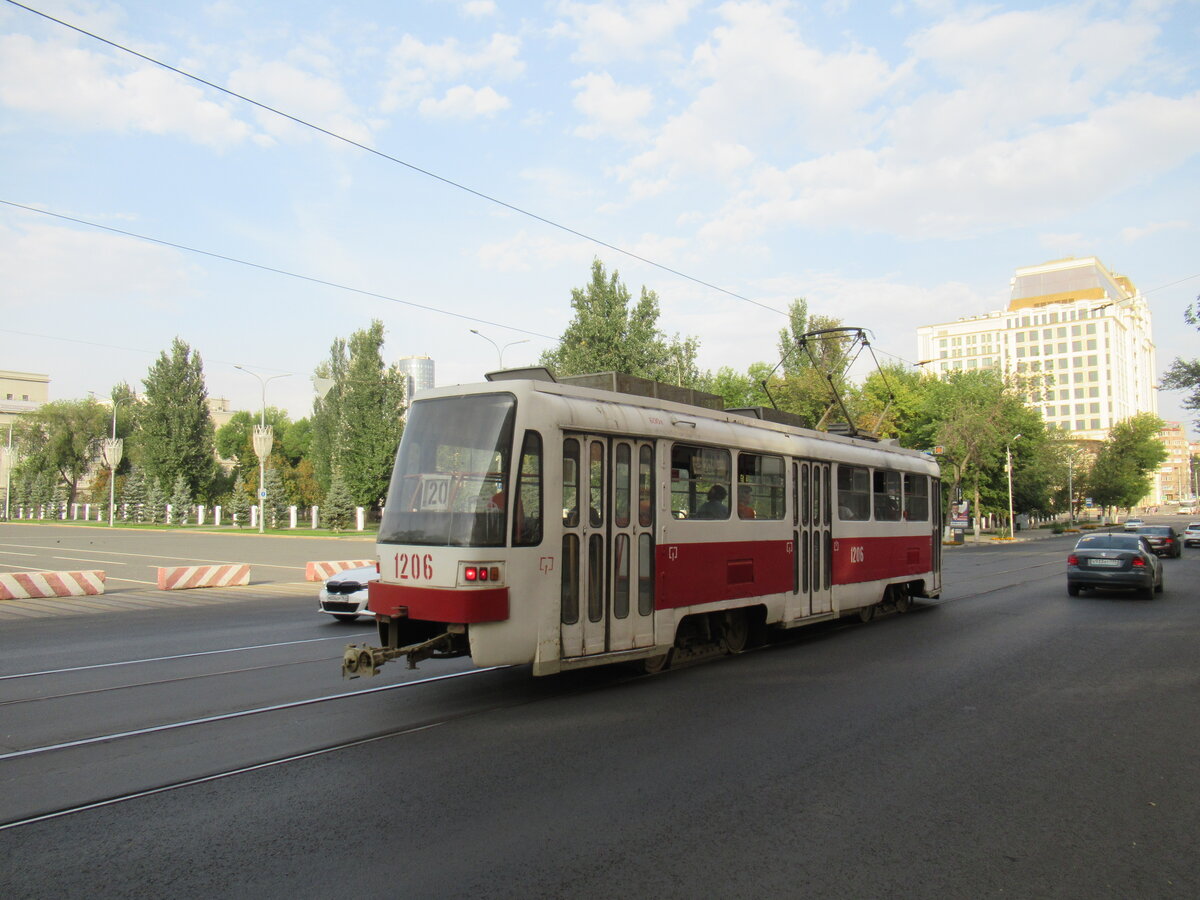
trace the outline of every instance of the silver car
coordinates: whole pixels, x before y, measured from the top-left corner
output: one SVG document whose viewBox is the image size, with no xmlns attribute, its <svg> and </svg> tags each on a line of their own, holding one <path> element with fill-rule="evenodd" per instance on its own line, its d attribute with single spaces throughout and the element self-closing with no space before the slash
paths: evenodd
<svg viewBox="0 0 1200 900">
<path fill-rule="evenodd" d="M 1188 524 L 1181 537 L 1182 543 L 1184 547 L 1189 547 L 1195 545 L 1200 545 L 1200 522 L 1193 522 Z"/>
<path fill-rule="evenodd" d="M 359 616 L 372 616 L 367 607 L 369 582 L 378 580 L 379 576 L 375 566 L 371 565 L 347 570 L 337 573 L 326 580 L 319 593 L 319 611 L 334 616 L 338 621 L 349 622 L 355 621 Z"/>
</svg>

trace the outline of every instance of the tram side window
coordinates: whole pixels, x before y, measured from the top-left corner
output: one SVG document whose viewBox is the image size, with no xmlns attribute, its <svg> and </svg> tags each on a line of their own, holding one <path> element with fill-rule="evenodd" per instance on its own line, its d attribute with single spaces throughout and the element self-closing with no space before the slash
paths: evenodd
<svg viewBox="0 0 1200 900">
<path fill-rule="evenodd" d="M 684 519 L 729 519 L 730 505 L 731 459 L 727 450 L 683 444 L 674 444 L 671 451 L 671 509 L 673 517 Z"/>
<path fill-rule="evenodd" d="M 784 463 L 782 458 L 749 453 L 738 453 L 738 477 L 736 507 L 740 519 L 783 519 L 785 510 L 784 495 Z"/>
<path fill-rule="evenodd" d="M 901 474 L 895 471 L 876 469 L 873 474 L 873 489 L 874 517 L 876 521 L 901 521 Z"/>
<path fill-rule="evenodd" d="M 579 525 L 579 473 L 580 451 L 579 441 L 574 438 L 566 438 L 563 444 L 563 468 L 562 511 L 564 527 L 573 528 Z"/>
<path fill-rule="evenodd" d="M 929 480 L 927 475 L 905 474 L 903 478 L 904 482 L 904 517 L 910 521 L 929 521 Z"/>
<path fill-rule="evenodd" d="M 518 472 L 517 501 L 513 511 L 513 546 L 535 546 L 541 542 L 543 513 L 542 442 L 540 434 L 535 431 L 527 431 L 524 439 Z"/>
<path fill-rule="evenodd" d="M 839 465 L 837 480 L 839 518 L 844 521 L 849 520 L 868 520 L 870 516 L 870 473 L 866 467 Z"/>
</svg>

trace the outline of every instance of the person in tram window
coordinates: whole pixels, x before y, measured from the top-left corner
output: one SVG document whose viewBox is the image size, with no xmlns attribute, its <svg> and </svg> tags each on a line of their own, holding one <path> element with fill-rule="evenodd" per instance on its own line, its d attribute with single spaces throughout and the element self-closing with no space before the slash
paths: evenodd
<svg viewBox="0 0 1200 900">
<path fill-rule="evenodd" d="M 743 484 L 738 486 L 737 503 L 737 507 L 739 518 L 746 519 L 756 519 L 756 513 L 752 505 L 752 490 L 750 484 Z"/>
<path fill-rule="evenodd" d="M 724 502 L 727 496 L 727 492 L 724 486 L 717 484 L 709 489 L 706 502 L 701 505 L 696 511 L 695 518 L 710 519 L 724 519 L 728 517 L 728 508 Z"/>
</svg>

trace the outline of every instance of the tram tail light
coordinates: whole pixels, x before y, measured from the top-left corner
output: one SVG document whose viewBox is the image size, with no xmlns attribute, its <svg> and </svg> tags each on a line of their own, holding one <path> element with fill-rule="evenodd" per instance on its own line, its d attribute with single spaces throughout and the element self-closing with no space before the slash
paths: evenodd
<svg viewBox="0 0 1200 900">
<path fill-rule="evenodd" d="M 502 578 L 500 565 L 492 563 L 463 563 L 461 567 L 461 574 L 460 583 L 473 584 L 485 583 L 489 584 L 501 582 Z"/>
</svg>

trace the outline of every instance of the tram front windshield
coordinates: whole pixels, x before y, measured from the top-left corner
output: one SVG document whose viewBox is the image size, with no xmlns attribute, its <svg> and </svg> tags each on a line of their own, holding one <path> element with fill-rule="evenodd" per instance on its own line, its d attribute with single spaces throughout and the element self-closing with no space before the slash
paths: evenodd
<svg viewBox="0 0 1200 900">
<path fill-rule="evenodd" d="M 507 488 L 514 426 L 515 398 L 507 393 L 420 400 L 411 406 L 395 464 L 378 538 L 378 542 L 434 546 L 504 546 L 506 533 Z"/>
</svg>

